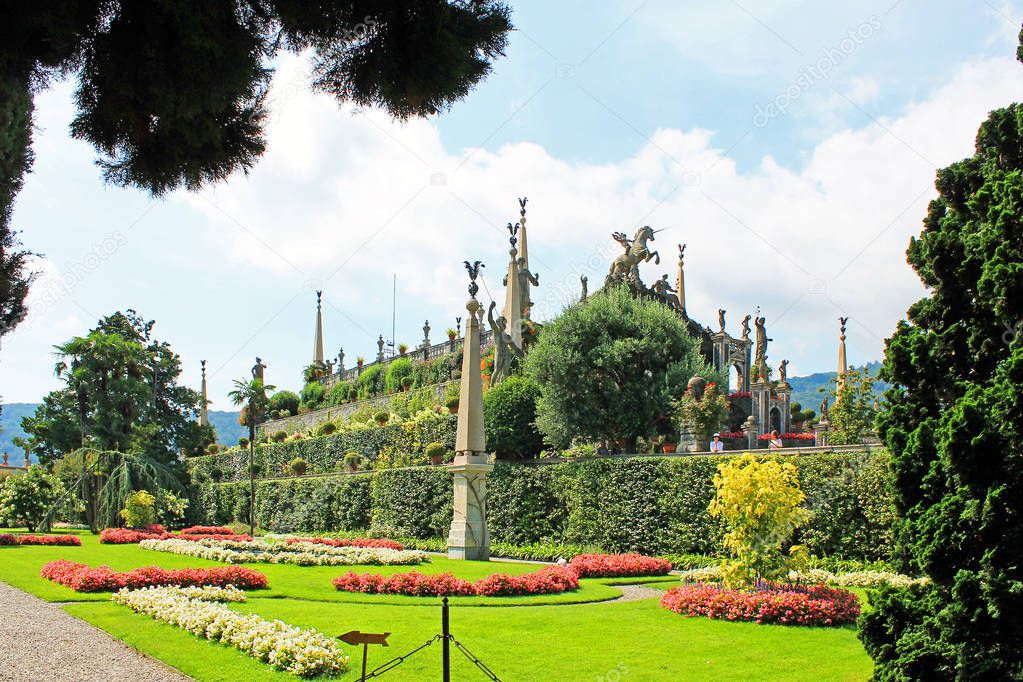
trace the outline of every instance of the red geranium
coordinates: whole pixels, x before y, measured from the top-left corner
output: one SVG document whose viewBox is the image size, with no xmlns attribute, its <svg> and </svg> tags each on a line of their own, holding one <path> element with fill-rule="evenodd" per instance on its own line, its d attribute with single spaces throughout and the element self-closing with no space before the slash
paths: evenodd
<svg viewBox="0 0 1023 682">
<path fill-rule="evenodd" d="M 349 572 L 333 580 L 333 584 L 339 590 L 354 592 L 386 594 L 397 594 L 409 596 L 513 596 L 557 593 L 577 589 L 579 585 L 578 574 L 570 567 L 550 566 L 533 573 L 514 576 L 499 574 L 486 577 L 473 583 L 446 573 L 429 575 L 413 572 L 383 576 L 378 574 Z"/>
<path fill-rule="evenodd" d="M 288 544 L 294 544 L 300 542 L 306 542 L 337 547 L 344 547 L 349 546 L 356 547 L 392 549 L 400 551 L 405 549 L 404 545 L 395 541 L 387 539 L 356 538 L 352 539 L 337 539 L 318 537 L 298 537 L 287 539 Z"/>
<path fill-rule="evenodd" d="M 137 568 L 127 572 L 115 572 L 105 565 L 94 569 L 86 565 L 65 560 L 56 560 L 43 566 L 41 576 L 80 592 L 110 592 L 126 587 L 133 589 L 156 586 L 175 586 L 184 587 L 209 585 L 223 587 L 229 585 L 242 589 L 264 589 L 269 586 L 265 575 L 250 568 L 235 565 L 206 568 L 165 569 L 154 566 Z"/>
<path fill-rule="evenodd" d="M 185 535 L 214 535 L 227 536 L 235 534 L 233 530 L 227 527 L 221 526 L 190 526 L 179 531 L 180 534 Z"/>
<path fill-rule="evenodd" d="M 584 554 L 574 557 L 569 564 L 578 574 L 580 578 L 611 577 L 655 576 L 668 574 L 672 568 L 671 561 L 642 555 L 635 553 L 627 554 Z"/>
<path fill-rule="evenodd" d="M 16 537 L 17 544 L 22 545 L 68 546 L 81 546 L 81 541 L 77 536 L 69 535 L 61 535 L 57 536 L 49 535 L 23 535 Z"/>
<path fill-rule="evenodd" d="M 694 583 L 672 588 L 659 600 L 662 607 L 683 615 L 700 616 L 725 620 L 792 625 L 837 625 L 855 622 L 861 612 L 858 597 L 850 591 L 821 585 L 802 587 L 763 585 L 753 591 L 731 590 L 715 584 Z"/>
</svg>

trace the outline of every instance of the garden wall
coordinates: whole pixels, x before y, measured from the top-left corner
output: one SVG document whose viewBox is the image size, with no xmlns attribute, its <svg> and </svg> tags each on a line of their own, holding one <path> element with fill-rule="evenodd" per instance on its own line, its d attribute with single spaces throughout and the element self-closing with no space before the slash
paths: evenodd
<svg viewBox="0 0 1023 682">
<path fill-rule="evenodd" d="M 667 458 L 649 457 L 617 458 L 532 466 L 499 461 L 488 481 L 488 516 L 493 540 L 518 544 L 554 542 L 597 546 L 606 551 L 636 551 L 654 554 L 717 553 L 722 527 L 707 514 L 716 468 L 728 455 Z M 451 478 L 444 468 L 416 468 L 349 475 L 259 482 L 257 486 L 257 517 L 261 526 L 278 532 L 352 530 L 367 530 L 392 537 L 445 538 L 451 515 Z M 892 539 L 892 495 L 887 452 L 878 449 L 868 453 L 823 453 L 783 456 L 797 466 L 812 518 L 796 538 L 816 555 L 875 560 L 888 558 Z M 247 483 L 205 485 L 197 496 L 207 523 L 222 524 L 247 515 Z"/>
</svg>

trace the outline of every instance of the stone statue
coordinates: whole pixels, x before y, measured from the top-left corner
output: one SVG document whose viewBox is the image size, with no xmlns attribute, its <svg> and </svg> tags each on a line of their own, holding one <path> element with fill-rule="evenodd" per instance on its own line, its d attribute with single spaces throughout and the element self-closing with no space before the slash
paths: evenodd
<svg viewBox="0 0 1023 682">
<path fill-rule="evenodd" d="M 725 333 L 725 329 L 726 325 L 725 319 L 726 309 L 718 309 L 718 315 L 719 333 Z"/>
<path fill-rule="evenodd" d="M 381 333 L 378 339 L 377 344 L 378 348 L 378 352 L 377 357 L 378 361 L 382 360 L 384 356 L 383 350 L 385 343 Z"/>
<path fill-rule="evenodd" d="M 880 411 L 881 407 L 879 399 L 876 395 L 873 401 L 873 407 L 874 411 Z"/>
<path fill-rule="evenodd" d="M 608 275 L 605 281 L 605 286 L 615 281 L 629 281 L 641 284 L 638 268 L 639 264 L 653 260 L 660 265 L 659 253 L 655 251 L 650 251 L 647 245 L 647 241 L 654 241 L 656 231 L 646 225 L 637 231 L 633 239 L 628 239 L 624 233 L 616 232 L 612 234 L 612 238 L 624 247 L 624 253 L 613 261 Z"/>
<path fill-rule="evenodd" d="M 530 299 L 529 288 L 529 284 L 535 286 L 539 286 L 538 273 L 532 273 L 527 269 L 525 257 L 517 257 L 519 285 L 519 290 L 521 293 L 521 299 L 520 308 L 524 317 L 528 318 L 530 309 L 533 305 Z"/>
<path fill-rule="evenodd" d="M 787 383 L 787 366 L 790 362 L 786 359 L 783 359 L 779 366 L 779 379 L 781 384 Z"/>
<path fill-rule="evenodd" d="M 343 372 L 345 368 L 344 367 L 344 362 L 345 354 L 342 347 L 341 347 L 337 356 L 338 360 L 338 365 L 339 371 Z"/>
<path fill-rule="evenodd" d="M 488 320 L 493 332 L 494 346 L 495 350 L 493 371 L 490 382 L 491 386 L 495 386 L 510 375 L 512 354 L 522 357 L 522 351 L 514 343 L 511 337 L 506 331 L 506 320 L 504 316 L 500 316 L 495 319 L 493 315 L 497 303 L 492 301 L 488 310 Z"/>
<path fill-rule="evenodd" d="M 679 309 L 679 303 L 677 297 L 671 296 L 678 291 L 671 286 L 668 280 L 668 274 L 663 274 L 661 278 L 655 281 L 651 288 L 655 295 L 664 303 L 673 309 Z"/>
<path fill-rule="evenodd" d="M 751 315 L 747 314 L 742 321 L 742 340 L 749 340 L 750 331 L 751 331 L 750 325 Z"/>
<path fill-rule="evenodd" d="M 821 420 L 826 422 L 828 421 L 829 413 L 828 399 L 826 395 L 822 399 L 819 407 L 819 411 L 821 416 Z"/>
<path fill-rule="evenodd" d="M 2 456 L 3 458 L 3 466 L 8 468 L 9 464 L 9 456 L 7 452 L 5 451 Z"/>
<path fill-rule="evenodd" d="M 328 377 L 334 375 L 334 364 L 332 360 L 326 360 L 326 373 Z"/>
<path fill-rule="evenodd" d="M 263 363 L 260 357 L 256 356 L 256 361 L 254 365 L 251 370 L 251 373 L 254 380 L 264 381 L 264 371 L 268 366 Z"/>
<path fill-rule="evenodd" d="M 479 290 L 479 286 L 475 283 L 481 268 L 486 266 L 481 261 L 477 260 L 470 264 L 468 260 L 464 261 L 464 265 L 470 277 L 470 283 L 468 290 L 470 297 L 474 299 Z"/>
<path fill-rule="evenodd" d="M 429 334 L 431 330 L 430 322 L 427 319 L 423 327 L 424 335 L 424 345 L 429 345 Z"/>
<path fill-rule="evenodd" d="M 586 275 L 580 275 L 581 289 L 581 301 L 587 301 L 588 295 L 588 279 Z"/>
<path fill-rule="evenodd" d="M 772 340 L 766 336 L 766 318 L 761 316 L 754 319 L 754 323 L 756 330 L 756 341 L 754 366 L 758 368 L 760 381 L 767 381 L 767 367 L 766 363 L 768 342 Z"/>
</svg>

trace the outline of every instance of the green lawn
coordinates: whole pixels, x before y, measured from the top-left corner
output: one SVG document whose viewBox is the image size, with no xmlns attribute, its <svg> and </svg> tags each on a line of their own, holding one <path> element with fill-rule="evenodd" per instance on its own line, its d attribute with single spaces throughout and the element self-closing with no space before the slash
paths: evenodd
<svg viewBox="0 0 1023 682">
<path fill-rule="evenodd" d="M 608 581 L 586 580 L 579 592 L 535 598 L 495 599 L 452 599 L 451 633 L 505 680 L 599 679 L 646 680 L 710 679 L 719 680 L 864 680 L 870 677 L 871 663 L 856 638 L 855 628 L 803 628 L 733 623 L 682 617 L 659 608 L 655 599 L 624 603 L 564 603 L 614 598 L 619 592 Z M 144 565 L 176 567 L 217 565 L 209 561 L 140 549 L 134 545 L 105 546 L 86 533 L 82 547 L 0 547 L 0 580 L 51 601 L 75 601 L 64 608 L 137 648 L 201 680 L 290 678 L 232 649 L 198 639 L 178 629 L 112 604 L 108 595 L 82 595 L 39 578 L 40 566 L 57 557 L 123 570 Z M 417 647 L 440 631 L 440 600 L 338 593 L 329 581 L 347 568 L 252 564 L 270 578 L 271 590 L 250 593 L 250 601 L 232 607 L 335 635 L 352 629 L 392 632 L 389 648 L 370 648 L 370 668 Z M 537 569 L 530 564 L 457 562 L 438 557 L 414 570 L 451 573 L 471 580 L 494 572 L 521 573 Z M 441 649 L 437 642 L 386 675 L 384 679 L 417 680 L 439 676 Z M 452 649 L 453 679 L 485 679 L 461 654 Z M 411 567 L 356 567 L 360 570 L 385 572 L 406 571 Z M 352 647 L 352 667 L 357 671 L 362 651 Z M 664 578 L 653 586 L 665 587 Z"/>
</svg>

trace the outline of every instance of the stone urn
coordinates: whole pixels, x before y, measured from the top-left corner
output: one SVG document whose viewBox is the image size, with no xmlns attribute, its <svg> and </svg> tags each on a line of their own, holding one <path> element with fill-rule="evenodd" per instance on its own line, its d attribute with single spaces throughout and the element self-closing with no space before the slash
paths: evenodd
<svg viewBox="0 0 1023 682">
<path fill-rule="evenodd" d="M 691 377 L 686 388 L 697 401 L 701 401 L 706 389 L 707 381 L 708 380 L 698 375 Z"/>
</svg>

